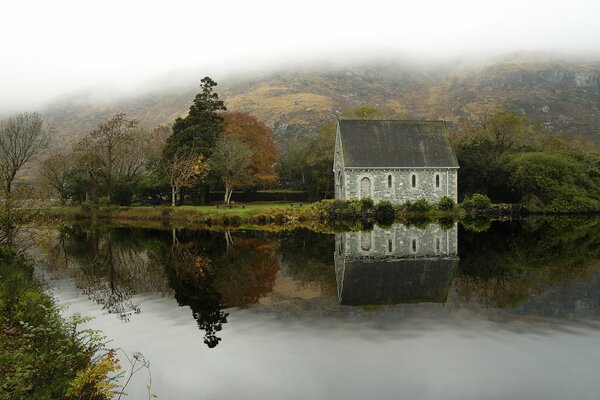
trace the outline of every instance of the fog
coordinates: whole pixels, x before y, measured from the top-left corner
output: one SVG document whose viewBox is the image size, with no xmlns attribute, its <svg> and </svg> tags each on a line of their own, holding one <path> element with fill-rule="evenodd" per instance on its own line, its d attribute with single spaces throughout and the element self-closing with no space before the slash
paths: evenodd
<svg viewBox="0 0 600 400">
<path fill-rule="evenodd" d="M 346 65 L 373 59 L 395 58 L 417 63 L 421 65 L 479 61 L 511 53 L 555 55 L 564 58 L 597 58 L 600 53 L 600 2 L 590 0 L 554 1 L 539 2 L 530 0 L 491 2 L 459 0 L 453 1 L 388 2 L 384 1 L 306 1 L 290 2 L 273 1 L 207 2 L 175 0 L 168 2 L 110 0 L 96 3 L 60 0 L 51 2 L 37 1 L 5 1 L 0 7 L 3 20 L 0 26 L 0 114 L 21 110 L 31 110 L 77 93 L 93 93 L 92 98 L 109 98 L 140 93 L 144 90 L 185 85 L 208 74 L 218 79 L 290 67 L 308 67 L 318 65 Z"/>
</svg>

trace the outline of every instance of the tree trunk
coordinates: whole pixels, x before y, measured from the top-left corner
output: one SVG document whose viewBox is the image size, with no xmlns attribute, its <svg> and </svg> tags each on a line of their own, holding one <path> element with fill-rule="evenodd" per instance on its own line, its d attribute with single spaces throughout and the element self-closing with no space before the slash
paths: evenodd
<svg viewBox="0 0 600 400">
<path fill-rule="evenodd" d="M 225 187 L 224 200 L 224 204 L 229 204 L 228 199 L 229 188 L 227 184 Z"/>
<path fill-rule="evenodd" d="M 175 186 L 172 186 L 171 197 L 171 206 L 174 207 L 175 207 L 176 203 L 176 191 Z"/>
</svg>

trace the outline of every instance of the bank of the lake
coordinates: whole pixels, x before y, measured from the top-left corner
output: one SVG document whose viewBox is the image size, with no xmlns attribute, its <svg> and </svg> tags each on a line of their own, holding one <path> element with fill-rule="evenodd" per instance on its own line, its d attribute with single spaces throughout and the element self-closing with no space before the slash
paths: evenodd
<svg viewBox="0 0 600 400">
<path fill-rule="evenodd" d="M 437 221 L 443 219 L 457 220 L 465 217 L 465 211 L 460 207 L 454 205 L 444 210 L 431 206 L 421 210 L 412 210 L 403 206 L 393 206 L 389 204 L 365 205 L 358 201 L 323 200 L 315 203 L 255 203 L 228 205 L 184 206 L 105 206 L 77 205 L 45 208 L 44 212 L 47 216 L 69 221 L 74 220 L 98 219 L 120 221 L 134 221 L 138 222 L 153 221 L 177 225 L 228 226 L 249 226 L 258 227 L 266 225 L 277 225 L 297 228 L 306 227 L 321 231 L 327 226 L 342 225 L 346 230 L 357 223 L 369 224 L 376 223 L 408 222 L 415 220 Z"/>
<path fill-rule="evenodd" d="M 34 277 L 33 268 L 25 262 L 4 257 L 0 259 L 0 400 L 31 399 L 77 399 L 81 398 L 108 399 L 111 392 L 114 387 L 105 374 L 115 372 L 117 368 L 116 359 L 109 360 L 99 352 L 104 342 L 99 332 L 79 329 L 79 325 L 90 320 L 77 315 L 64 320 L 54 299 L 47 294 L 46 287 Z"/>
</svg>

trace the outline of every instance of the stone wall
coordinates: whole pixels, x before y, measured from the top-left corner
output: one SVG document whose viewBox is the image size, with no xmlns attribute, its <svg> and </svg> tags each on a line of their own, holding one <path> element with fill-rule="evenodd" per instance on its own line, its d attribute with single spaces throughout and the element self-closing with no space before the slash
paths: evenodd
<svg viewBox="0 0 600 400">
<path fill-rule="evenodd" d="M 335 198 L 352 199 L 358 199 L 364 197 L 370 197 L 376 202 L 387 200 L 397 204 L 402 204 L 409 200 L 413 201 L 424 197 L 431 203 L 437 203 L 441 197 L 447 196 L 457 201 L 457 169 L 439 168 L 431 169 L 407 169 L 369 170 L 349 169 L 344 172 L 342 178 L 342 185 L 337 187 L 339 195 Z M 411 184 L 414 176 L 415 185 Z M 439 185 L 435 183 L 439 180 Z"/>
</svg>

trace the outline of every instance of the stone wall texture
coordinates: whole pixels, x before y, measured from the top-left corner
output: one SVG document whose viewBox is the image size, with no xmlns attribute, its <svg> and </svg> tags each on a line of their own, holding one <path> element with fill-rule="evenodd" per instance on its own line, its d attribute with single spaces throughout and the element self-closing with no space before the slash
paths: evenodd
<svg viewBox="0 0 600 400">
<path fill-rule="evenodd" d="M 371 197 L 376 203 L 382 200 L 388 200 L 396 204 L 402 204 L 409 200 L 413 201 L 424 197 L 431 203 L 437 203 L 441 197 L 448 196 L 457 202 L 457 169 L 453 168 L 409 169 L 369 170 L 350 169 L 342 170 L 336 169 L 335 173 L 336 191 L 336 199 L 359 199 L 363 197 Z M 415 184 L 413 188 L 413 176 Z"/>
</svg>

